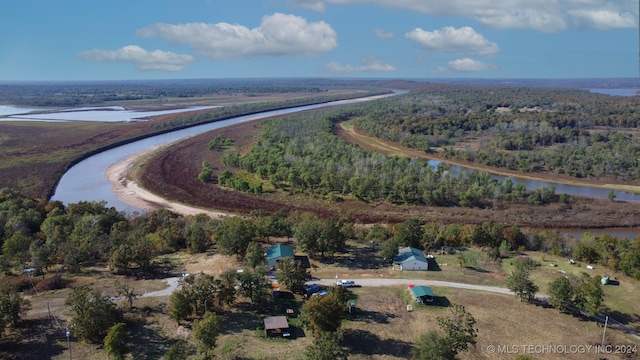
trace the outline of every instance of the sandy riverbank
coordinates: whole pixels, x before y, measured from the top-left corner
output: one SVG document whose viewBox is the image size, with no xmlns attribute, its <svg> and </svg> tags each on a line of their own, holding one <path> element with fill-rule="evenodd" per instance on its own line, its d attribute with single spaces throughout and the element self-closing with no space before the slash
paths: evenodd
<svg viewBox="0 0 640 360">
<path fill-rule="evenodd" d="M 119 162 L 112 165 L 106 170 L 105 175 L 107 179 L 112 185 L 112 190 L 117 197 L 122 201 L 134 207 L 147 211 L 152 211 L 162 209 L 167 209 L 185 216 L 201 214 L 203 213 L 213 218 L 218 218 L 230 215 L 223 212 L 203 209 L 169 201 L 159 196 L 154 194 L 143 188 L 129 177 L 129 171 L 135 163 L 156 150 L 156 148 L 151 148 L 131 155 Z"/>
</svg>

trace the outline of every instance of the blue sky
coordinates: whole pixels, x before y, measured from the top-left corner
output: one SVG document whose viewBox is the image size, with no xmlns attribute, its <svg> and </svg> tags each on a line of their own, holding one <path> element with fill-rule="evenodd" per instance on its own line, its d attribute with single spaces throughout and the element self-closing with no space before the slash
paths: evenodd
<svg viewBox="0 0 640 360">
<path fill-rule="evenodd" d="M 274 77 L 445 78 L 574 78 L 638 77 L 638 0 L 179 0 L 3 0 L 0 4 L 0 33 L 0 81 L 99 80 Z"/>
</svg>

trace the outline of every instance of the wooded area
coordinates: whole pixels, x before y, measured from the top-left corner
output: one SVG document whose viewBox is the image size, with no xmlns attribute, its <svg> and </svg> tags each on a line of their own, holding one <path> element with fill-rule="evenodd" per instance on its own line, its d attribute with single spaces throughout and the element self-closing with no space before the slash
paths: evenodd
<svg viewBox="0 0 640 360">
<path fill-rule="evenodd" d="M 421 90 L 371 103 L 360 105 L 361 109 L 355 121 L 356 126 L 374 136 L 399 143 L 405 146 L 430 152 L 435 151 L 448 158 L 476 162 L 480 164 L 526 172 L 546 171 L 578 177 L 605 177 L 623 181 L 634 180 L 640 178 L 640 142 L 635 130 L 640 123 L 640 96 L 611 96 L 593 93 L 586 90 L 564 89 L 470 86 L 430 85 Z"/>
</svg>

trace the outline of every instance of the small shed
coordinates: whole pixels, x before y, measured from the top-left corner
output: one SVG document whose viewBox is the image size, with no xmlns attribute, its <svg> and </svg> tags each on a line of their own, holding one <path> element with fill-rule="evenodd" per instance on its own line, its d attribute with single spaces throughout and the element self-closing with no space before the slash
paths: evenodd
<svg viewBox="0 0 640 360">
<path fill-rule="evenodd" d="M 293 247 L 287 245 L 281 244 L 277 244 L 267 248 L 266 253 L 267 265 L 269 269 L 275 267 L 277 262 L 278 261 L 284 258 L 288 258 L 294 261 L 295 257 Z"/>
<path fill-rule="evenodd" d="M 290 333 L 289 332 L 289 325 L 286 316 L 271 316 L 273 317 L 268 317 L 264 319 L 264 325 L 265 333 L 266 337 L 288 337 Z"/>
<path fill-rule="evenodd" d="M 415 286 L 410 289 L 412 296 L 417 302 L 422 303 L 428 304 L 433 302 L 435 298 L 435 295 L 430 287 L 426 286 Z"/>
<path fill-rule="evenodd" d="M 393 269 L 396 270 L 411 270 L 409 271 L 422 270 L 423 271 L 428 270 L 428 262 L 421 250 L 411 247 L 406 247 L 398 249 L 398 255 L 394 258 L 393 263 Z"/>
</svg>

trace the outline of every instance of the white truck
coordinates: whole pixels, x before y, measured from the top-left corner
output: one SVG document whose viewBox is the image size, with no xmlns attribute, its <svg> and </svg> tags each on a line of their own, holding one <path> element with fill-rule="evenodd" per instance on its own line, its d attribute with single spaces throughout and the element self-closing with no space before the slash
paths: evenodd
<svg viewBox="0 0 640 360">
<path fill-rule="evenodd" d="M 337 283 L 338 286 L 349 287 L 355 287 L 356 285 L 354 281 L 346 280 L 341 280 L 337 281 Z"/>
</svg>

